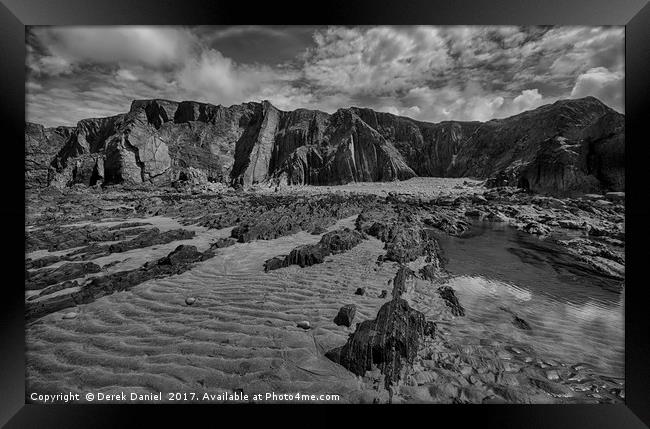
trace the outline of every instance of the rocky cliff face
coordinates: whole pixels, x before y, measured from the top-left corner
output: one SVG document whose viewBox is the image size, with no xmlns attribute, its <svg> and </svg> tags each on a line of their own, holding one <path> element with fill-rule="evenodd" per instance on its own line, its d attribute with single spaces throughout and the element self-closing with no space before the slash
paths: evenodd
<svg viewBox="0 0 650 429">
<path fill-rule="evenodd" d="M 46 128 L 38 124 L 27 123 L 25 130 L 25 183 L 28 188 L 34 187 L 39 188 L 48 186 L 51 181 L 55 171 L 51 163 L 56 154 L 63 148 L 74 133 L 74 128 L 68 127 Z"/>
<path fill-rule="evenodd" d="M 282 182 L 290 184 L 343 184 L 356 181 L 387 181 L 408 179 L 416 175 L 407 164 L 399 151 L 377 131 L 359 117 L 352 109 L 338 111 L 324 123 L 315 122 L 312 130 L 319 138 L 303 139 L 308 143 L 298 147 L 276 169 L 274 177 Z"/>
<path fill-rule="evenodd" d="M 112 117 L 82 120 L 73 128 L 46 129 L 36 124 L 26 125 L 26 182 L 29 187 L 132 183 L 167 184 L 177 180 L 220 182 L 237 186 L 271 181 L 277 183 L 325 185 L 362 181 L 390 181 L 422 176 L 489 178 L 492 185 L 509 184 L 523 186 L 535 191 L 560 194 L 601 190 L 624 190 L 624 117 L 592 97 L 560 101 L 504 119 L 485 122 L 443 122 L 434 124 L 360 108 L 342 109 L 331 115 L 320 111 L 301 109 L 289 112 L 280 111 L 267 102 L 249 103 L 227 107 L 189 101 L 145 100 L 133 101 L 129 112 Z"/>
</svg>

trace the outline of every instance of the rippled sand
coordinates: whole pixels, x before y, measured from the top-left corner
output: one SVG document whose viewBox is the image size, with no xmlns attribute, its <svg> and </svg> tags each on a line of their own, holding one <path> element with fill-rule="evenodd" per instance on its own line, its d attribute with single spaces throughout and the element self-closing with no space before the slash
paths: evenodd
<svg viewBox="0 0 650 429">
<path fill-rule="evenodd" d="M 317 242 L 321 237 L 302 232 L 280 239 L 235 245 L 220 250 L 217 256 L 180 275 L 141 284 L 129 291 L 114 294 L 78 308 L 79 316 L 71 321 L 61 317 L 70 310 L 50 314 L 27 327 L 27 391 L 47 392 L 96 390 L 106 392 L 202 392 L 242 389 L 247 393 L 264 392 L 337 393 L 345 401 L 357 401 L 362 388 L 354 375 L 323 357 L 326 351 L 344 343 L 353 328 L 337 327 L 332 320 L 342 305 L 354 302 L 358 307 L 355 323 L 373 318 L 385 300 L 377 297 L 394 275 L 393 263 L 377 267 L 374 261 L 384 252 L 382 243 L 372 237 L 345 254 L 329 256 L 325 263 L 302 269 L 295 266 L 268 273 L 263 272 L 263 262 L 270 257 L 287 253 L 297 245 Z M 295 326 L 300 320 L 308 320 L 313 328 L 306 331 Z M 357 286 L 368 288 L 365 296 L 354 295 Z M 353 226 L 353 217 L 340 222 L 335 226 Z M 198 301 L 192 306 L 185 305 L 185 298 L 192 296 Z M 153 258 L 152 249 L 140 249 L 141 253 Z"/>
<path fill-rule="evenodd" d="M 217 256 L 198 264 L 183 274 L 140 284 L 128 291 L 100 298 L 92 303 L 46 315 L 26 328 L 26 392 L 50 393 L 71 392 L 193 392 L 198 395 L 243 389 L 246 394 L 263 393 L 339 394 L 342 402 L 371 402 L 374 396 L 367 384 L 324 356 L 326 351 L 344 344 L 356 323 L 374 318 L 386 299 L 377 298 L 383 289 L 390 293 L 397 265 L 393 263 L 376 264 L 377 257 L 386 253 L 382 242 L 371 237 L 344 254 L 329 256 L 325 263 L 305 268 L 293 266 L 264 274 L 263 263 L 269 258 L 287 253 L 298 245 L 318 242 L 321 236 L 302 232 L 277 239 L 240 244 L 217 250 Z M 509 244 L 488 236 L 474 240 L 467 246 L 482 246 L 484 257 L 474 249 L 465 256 L 460 244 L 449 265 L 453 275 L 449 281 L 467 312 L 467 317 L 453 318 L 430 282 L 415 279 L 415 291 L 408 296 L 409 304 L 437 323 L 445 354 L 457 349 L 480 368 L 482 359 L 491 358 L 506 345 L 529 345 L 530 356 L 558 359 L 567 365 L 587 361 L 610 376 L 623 377 L 623 309 L 603 302 L 606 291 L 590 288 L 582 295 L 599 299 L 585 300 L 580 293 L 566 294 L 561 282 L 557 283 L 560 299 L 551 300 L 544 270 L 520 267 L 518 257 L 506 251 Z M 128 222 L 146 222 L 162 231 L 179 228 L 195 230 L 196 238 L 108 255 L 92 261 L 104 267 L 104 271 L 86 277 L 137 268 L 147 262 L 161 258 L 181 244 L 194 245 L 203 252 L 218 238 L 229 236 L 232 228 L 217 230 L 193 225 L 184 227 L 178 220 L 157 216 L 144 219 L 129 218 Z M 420 178 L 395 184 L 355 184 L 333 187 L 301 187 L 289 191 L 297 193 L 365 192 L 383 195 L 394 190 L 430 196 L 480 192 L 483 188 L 440 179 Z M 337 326 L 332 322 L 341 305 L 356 303 L 357 311 L 352 328 Z M 532 325 L 532 333 L 514 328 L 511 315 L 499 309 L 505 304 Z M 32 258 L 67 253 L 70 249 L 60 252 L 35 251 L 26 256 Z M 330 229 L 354 226 L 355 216 L 340 221 Z M 124 219 L 107 219 L 95 225 L 115 226 Z M 309 320 L 311 330 L 298 329 L 296 323 Z M 364 297 L 353 294 L 359 286 L 368 289 Z M 80 313 L 76 319 L 63 319 L 70 310 Z M 197 298 L 191 307 L 185 303 L 186 297 Z M 422 399 L 428 403 L 440 399 L 434 395 Z M 579 302 L 559 302 L 568 297 Z M 465 264 L 471 270 L 458 269 Z"/>
</svg>

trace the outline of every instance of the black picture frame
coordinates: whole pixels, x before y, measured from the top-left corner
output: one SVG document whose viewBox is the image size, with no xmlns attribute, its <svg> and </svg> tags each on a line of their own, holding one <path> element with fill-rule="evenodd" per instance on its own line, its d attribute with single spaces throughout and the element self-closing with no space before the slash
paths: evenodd
<svg viewBox="0 0 650 429">
<path fill-rule="evenodd" d="M 306 420 L 295 418 L 297 422 L 336 420 L 340 411 L 350 408 L 346 406 L 264 406 L 253 413 L 244 409 L 245 405 L 208 407 L 179 405 L 172 407 L 133 405 L 25 405 L 24 324 L 24 188 L 18 179 L 23 177 L 25 85 L 25 25 L 207 24 L 411 24 L 622 25 L 626 26 L 626 228 L 626 268 L 625 339 L 626 405 L 487 405 L 466 407 L 442 405 L 407 407 L 376 407 L 353 410 L 363 420 L 394 416 L 407 425 L 416 412 L 426 425 L 442 425 L 441 417 L 456 426 L 475 425 L 502 427 L 603 428 L 640 428 L 650 425 L 650 368 L 646 357 L 650 355 L 650 314 L 646 309 L 644 272 L 649 238 L 648 183 L 645 163 L 649 161 L 650 144 L 646 131 L 650 93 L 650 8 L 647 0 L 478 0 L 419 0 L 385 1 L 267 2 L 259 4 L 238 1 L 156 0 L 0 0 L 0 111 L 2 151 L 0 170 L 3 200 L 0 207 L 4 244 L 0 332 L 0 423 L 10 427 L 112 427 L 150 423 L 152 415 L 165 419 L 173 417 L 182 419 L 186 424 L 196 416 L 207 417 L 210 424 L 226 425 L 224 413 L 234 413 L 238 425 L 250 418 L 266 418 L 267 413 L 273 413 L 275 421 L 282 423 L 299 413 L 307 413 Z"/>
</svg>

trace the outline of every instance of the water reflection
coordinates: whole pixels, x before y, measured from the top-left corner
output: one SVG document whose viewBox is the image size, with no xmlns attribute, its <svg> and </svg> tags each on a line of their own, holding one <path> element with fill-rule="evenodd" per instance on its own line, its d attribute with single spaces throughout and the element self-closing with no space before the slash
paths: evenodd
<svg viewBox="0 0 650 429">
<path fill-rule="evenodd" d="M 463 238 L 440 236 L 439 240 L 448 260 L 448 268 L 453 276 L 449 283 L 456 291 L 462 304 L 467 310 L 468 321 L 479 324 L 487 332 L 492 332 L 530 344 L 537 350 L 562 361 L 571 363 L 586 362 L 601 370 L 604 374 L 616 377 L 623 377 L 624 347 L 624 293 L 616 280 L 603 276 L 579 263 L 560 246 L 499 224 L 481 223 Z M 514 328 L 512 321 L 513 312 L 528 322 L 533 329 L 526 331 Z"/>
</svg>

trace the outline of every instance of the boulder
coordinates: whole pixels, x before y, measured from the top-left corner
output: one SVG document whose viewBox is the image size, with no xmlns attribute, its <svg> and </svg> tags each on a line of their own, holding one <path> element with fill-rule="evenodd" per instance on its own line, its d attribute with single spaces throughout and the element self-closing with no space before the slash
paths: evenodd
<svg viewBox="0 0 650 429">
<path fill-rule="evenodd" d="M 429 263 L 422 267 L 419 272 L 421 278 L 427 280 L 434 280 L 441 275 L 441 268 L 439 263 Z"/>
<path fill-rule="evenodd" d="M 459 302 L 457 298 L 453 289 L 449 286 L 443 285 L 437 289 L 438 293 L 445 302 L 448 307 L 450 308 L 451 312 L 454 316 L 465 316 L 465 311 Z"/>
<path fill-rule="evenodd" d="M 273 270 L 279 269 L 285 267 L 285 261 L 286 257 L 278 256 L 280 257 L 274 257 L 270 259 L 265 261 L 264 266 L 264 271 L 267 272 Z"/>
<path fill-rule="evenodd" d="M 186 263 L 190 263 L 198 261 L 202 257 L 202 253 L 198 251 L 196 246 L 188 245 L 179 245 L 166 257 L 159 261 L 159 264 L 174 265 L 178 265 Z"/>
<path fill-rule="evenodd" d="M 305 245 L 299 246 L 292 250 L 286 259 L 285 265 L 298 265 L 302 267 L 310 266 L 316 264 L 322 263 L 326 255 L 325 250 L 322 246 L 316 244 L 314 245 Z"/>
<path fill-rule="evenodd" d="M 352 304 L 348 304 L 340 308 L 335 318 L 334 319 L 334 323 L 339 326 L 343 326 L 350 327 L 356 313 L 356 305 Z"/>
<path fill-rule="evenodd" d="M 349 250 L 361 243 L 363 239 L 363 234 L 345 227 L 337 230 L 326 233 L 320 240 L 319 244 L 327 250 L 331 254 L 338 254 Z"/>
<path fill-rule="evenodd" d="M 423 255 L 424 249 L 424 244 L 421 235 L 420 228 L 412 227 L 399 226 L 392 239 L 387 244 L 386 259 L 400 263 L 407 263 L 414 260 Z"/>
</svg>

